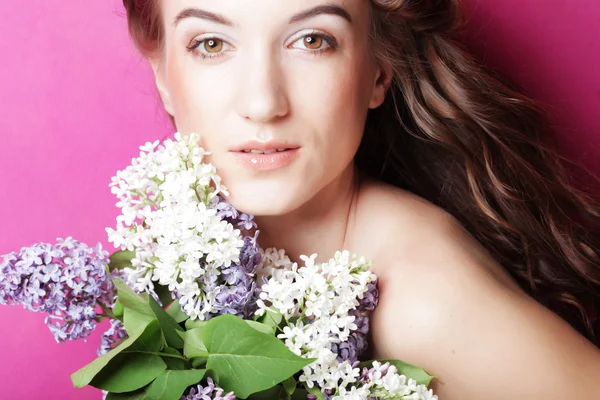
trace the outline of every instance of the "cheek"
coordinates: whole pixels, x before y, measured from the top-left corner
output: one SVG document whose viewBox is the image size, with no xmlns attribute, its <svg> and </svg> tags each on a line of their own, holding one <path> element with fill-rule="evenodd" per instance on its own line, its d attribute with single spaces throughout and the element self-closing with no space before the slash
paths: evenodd
<svg viewBox="0 0 600 400">
<path fill-rule="evenodd" d="M 368 85 L 368 72 L 359 61 L 346 60 L 342 62 L 329 65 L 311 80 L 298 87 L 298 91 L 303 93 L 295 103 L 308 114 L 304 118 L 317 124 L 316 128 L 321 134 L 320 139 L 324 148 L 335 149 L 337 153 L 355 151 L 362 137 L 370 96 Z"/>
<path fill-rule="evenodd" d="M 214 70 L 201 71 L 192 59 L 172 63 L 170 78 L 170 85 L 175 118 L 179 130 L 185 133 L 196 132 L 203 136 L 204 145 L 209 150 L 219 131 L 219 121 L 222 121 L 225 101 L 228 89 L 222 84 L 223 80 L 214 74 Z"/>
</svg>

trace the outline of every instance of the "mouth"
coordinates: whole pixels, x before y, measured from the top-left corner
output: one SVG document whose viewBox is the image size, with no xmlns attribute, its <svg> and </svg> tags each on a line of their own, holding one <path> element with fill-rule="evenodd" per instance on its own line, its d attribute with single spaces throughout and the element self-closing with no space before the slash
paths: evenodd
<svg viewBox="0 0 600 400">
<path fill-rule="evenodd" d="M 296 147 L 297 148 L 283 148 L 263 150 L 257 149 L 244 149 L 231 152 L 236 161 L 243 167 L 253 171 L 271 171 L 281 169 L 291 164 L 297 158 L 300 148 Z"/>
<path fill-rule="evenodd" d="M 281 148 L 277 149 L 264 150 L 256 149 L 245 149 L 240 151 L 244 153 L 259 154 L 266 154 L 266 155 L 275 153 L 279 153 L 294 150 L 294 148 Z"/>
<path fill-rule="evenodd" d="M 268 154 L 281 153 L 298 149 L 300 146 L 290 141 L 284 140 L 274 140 L 266 141 L 250 140 L 235 147 L 233 147 L 228 150 L 231 152 L 253 154 Z"/>
</svg>

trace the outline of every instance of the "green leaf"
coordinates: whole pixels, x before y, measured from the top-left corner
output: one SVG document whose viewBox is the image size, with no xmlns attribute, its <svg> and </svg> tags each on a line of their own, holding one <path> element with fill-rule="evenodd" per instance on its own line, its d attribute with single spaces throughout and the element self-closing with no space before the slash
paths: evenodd
<svg viewBox="0 0 600 400">
<path fill-rule="evenodd" d="M 161 356 L 164 362 L 166 363 L 169 370 L 181 370 L 190 369 L 190 365 L 189 361 L 183 360 L 185 359 L 180 358 L 165 356 Z M 176 349 L 167 347 L 162 350 L 162 353 L 166 353 L 176 355 L 183 357 L 183 355 Z"/>
<path fill-rule="evenodd" d="M 201 320 L 197 319 L 195 320 L 189 319 L 185 321 L 185 326 L 186 330 L 190 330 L 196 328 L 201 328 L 205 327 L 208 322 L 208 321 Z"/>
<path fill-rule="evenodd" d="M 159 376 L 162 371 L 166 370 L 167 366 L 158 355 L 139 353 L 121 353 L 118 359 L 112 360 L 116 367 L 111 369 L 105 368 L 89 383 L 94 387 L 111 392 L 118 393 L 130 392 L 141 388 L 147 385 Z"/>
<path fill-rule="evenodd" d="M 131 392 L 123 393 L 109 393 L 106 398 L 106 400 L 145 400 L 146 398 L 145 390 L 142 389 Z"/>
<path fill-rule="evenodd" d="M 161 351 L 165 345 L 165 341 L 158 321 L 154 318 L 146 327 L 143 334 L 136 340 L 132 346 L 123 352 L 150 352 L 155 353 Z M 127 309 L 125 311 L 125 317 L 130 310 Z"/>
<path fill-rule="evenodd" d="M 245 320 L 246 323 L 254 329 L 260 332 L 270 335 L 275 335 L 275 328 L 266 324 L 251 320 Z"/>
<path fill-rule="evenodd" d="M 291 395 L 291 399 L 294 400 L 306 400 L 309 393 L 306 389 L 302 388 L 297 388 L 293 394 Z"/>
<path fill-rule="evenodd" d="M 179 324 L 159 305 L 153 297 L 148 296 L 149 306 L 160 323 L 162 330 L 168 345 L 177 349 L 182 349 L 184 345 L 184 341 L 177 333 L 177 331 L 183 332 L 183 330 Z"/>
<path fill-rule="evenodd" d="M 289 395 L 291 395 L 295 392 L 297 384 L 297 382 L 296 380 L 293 376 L 283 381 L 283 386 L 286 391 Z"/>
<path fill-rule="evenodd" d="M 152 321 L 156 321 L 160 329 L 160 324 L 155 316 L 150 316 L 139 312 L 134 309 L 129 308 L 125 307 L 123 313 L 123 324 L 128 334 L 129 335 L 133 335 L 138 332 L 144 330 Z"/>
<path fill-rule="evenodd" d="M 116 277 L 113 281 L 117 289 L 118 295 L 119 300 L 123 306 L 133 309 L 140 313 L 149 315 L 153 316 L 152 311 L 148 303 L 148 293 L 137 293 L 131 288 L 122 280 Z"/>
<path fill-rule="evenodd" d="M 109 352 L 97 358 L 71 375 L 71 379 L 74 387 L 81 388 L 89 384 L 97 374 L 101 371 L 114 359 L 123 351 L 131 349 L 138 349 L 141 347 L 153 347 L 144 344 L 150 344 L 152 340 L 156 340 L 156 334 L 161 335 L 160 327 L 158 321 L 154 320 L 143 329 L 133 333 L 128 333 L 129 337 Z"/>
<path fill-rule="evenodd" d="M 127 309 L 136 312 L 135 318 L 131 318 L 129 321 L 124 317 L 124 325 L 129 335 L 133 334 L 137 329 L 141 329 L 145 324 L 156 318 L 149 304 L 148 294 L 144 293 L 138 294 L 133 291 L 128 285 L 119 278 L 115 278 L 113 281 L 117 289 L 119 302 Z M 130 317 L 135 316 L 131 312 Z"/>
<path fill-rule="evenodd" d="M 275 329 L 271 325 L 251 320 L 244 320 L 252 327 L 257 330 L 263 333 L 274 335 Z M 208 321 L 187 319 L 185 322 L 185 326 L 187 330 L 191 330 L 197 328 L 202 328 L 207 325 Z"/>
<path fill-rule="evenodd" d="M 404 375 L 408 378 L 414 379 L 418 384 L 422 384 L 428 386 L 434 377 L 429 375 L 422 369 L 413 365 L 403 362 L 399 360 L 376 360 L 383 364 L 387 362 L 396 367 L 399 375 Z M 359 363 L 359 368 L 372 368 L 373 361 L 367 361 Z"/>
<path fill-rule="evenodd" d="M 154 298 L 146 293 L 136 293 L 124 282 L 117 278 L 114 282 L 117 288 L 119 301 L 129 312 L 129 318 L 124 318 L 124 324 L 128 332 L 140 329 L 147 323 L 156 317 L 160 323 L 165 338 L 170 346 L 176 348 L 183 348 L 183 340 L 175 331 L 184 331 L 175 320 L 158 304 Z"/>
<path fill-rule="evenodd" d="M 113 306 L 113 315 L 117 318 L 122 318 L 123 316 L 124 308 L 118 298 L 117 299 L 114 305 Z"/>
<path fill-rule="evenodd" d="M 208 356 L 203 356 L 199 357 L 195 357 L 191 359 L 191 364 L 192 368 L 197 369 L 201 369 L 205 367 L 208 359 Z"/>
<path fill-rule="evenodd" d="M 276 385 L 276 386 L 260 392 L 255 393 L 249 396 L 247 400 L 286 400 L 290 399 L 290 395 L 286 391 L 281 385 Z M 306 400 L 305 396 L 302 400 Z"/>
<path fill-rule="evenodd" d="M 149 400 L 178 400 L 189 385 L 190 386 L 199 383 L 206 373 L 206 370 L 190 370 L 176 371 L 168 370 L 162 372 L 150 385 L 146 390 L 147 398 Z"/>
<path fill-rule="evenodd" d="M 259 319 L 258 321 L 266 325 L 273 327 L 273 329 L 275 332 L 277 328 L 281 323 L 283 319 L 283 315 L 280 313 L 275 312 L 270 310 L 267 310 Z"/>
<path fill-rule="evenodd" d="M 169 306 L 166 310 L 167 313 L 178 323 L 180 323 L 188 320 L 189 316 L 182 311 L 180 303 L 178 299 L 175 299 Z"/>
<path fill-rule="evenodd" d="M 206 347 L 203 342 L 203 330 L 206 328 L 195 328 L 185 332 L 184 346 L 183 350 L 185 357 L 189 358 L 200 357 L 204 357 L 208 356 L 208 352 Z"/>
<path fill-rule="evenodd" d="M 115 252 L 109 256 L 109 270 L 112 271 L 116 269 L 120 270 L 127 267 L 132 267 L 131 261 L 135 256 L 135 251 L 124 250 L 120 250 Z"/>
<path fill-rule="evenodd" d="M 207 369 L 214 370 L 219 376 L 219 385 L 227 392 L 234 391 L 238 398 L 245 399 L 251 394 L 270 388 L 288 378 L 315 360 L 302 358 L 296 355 L 287 348 L 283 342 L 270 335 L 259 332 L 248 325 L 244 320 L 232 315 L 223 315 L 212 319 L 208 322 L 202 333 L 203 342 L 209 353 Z"/>
</svg>

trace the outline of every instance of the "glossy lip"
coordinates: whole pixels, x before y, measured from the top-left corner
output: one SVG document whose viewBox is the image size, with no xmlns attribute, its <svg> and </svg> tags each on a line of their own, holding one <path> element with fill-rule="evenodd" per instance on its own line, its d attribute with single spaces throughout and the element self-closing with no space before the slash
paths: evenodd
<svg viewBox="0 0 600 400">
<path fill-rule="evenodd" d="M 245 150 L 258 150 L 265 151 L 281 149 L 290 149 L 294 150 L 299 148 L 300 146 L 287 141 L 279 140 L 273 140 L 265 142 L 256 140 L 250 140 L 239 146 L 230 149 L 230 152 L 242 152 Z"/>
<path fill-rule="evenodd" d="M 246 153 L 242 151 L 234 151 L 230 152 L 236 160 L 238 162 L 243 166 L 249 169 L 257 171 L 270 171 L 282 168 L 290 164 L 297 156 L 299 152 L 299 148 L 295 148 L 289 150 L 267 154 Z M 265 146 L 266 151 L 270 149 Z M 277 147 L 279 148 L 286 148 L 285 147 Z"/>
</svg>

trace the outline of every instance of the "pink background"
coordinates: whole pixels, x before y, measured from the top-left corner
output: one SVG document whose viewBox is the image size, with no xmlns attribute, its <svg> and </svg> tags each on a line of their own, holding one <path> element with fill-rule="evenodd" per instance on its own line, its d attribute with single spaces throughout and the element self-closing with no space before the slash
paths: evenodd
<svg viewBox="0 0 600 400">
<path fill-rule="evenodd" d="M 3 111 L 0 120 L 0 186 L 2 193 L 0 204 L 0 255 L 40 241 L 55 243 L 57 237 L 71 236 L 92 246 L 99 241 L 111 252 L 115 249 L 106 241 L 104 227 L 113 227 L 117 213 L 115 200 L 108 187 L 111 176 L 139 153 L 138 146 L 171 133 L 171 129 L 156 97 L 148 67 L 133 50 L 127 36 L 124 14 L 120 0 L 89 1 L 77 0 L 3 0 L 0 4 L 0 106 Z M 596 0 L 468 0 L 472 14 L 469 41 L 474 50 L 491 65 L 499 67 L 551 109 L 560 132 L 565 151 L 600 172 L 600 117 L 600 3 Z M 43 322 L 44 316 L 16 307 L 0 306 L 0 399 L 101 399 L 100 391 L 93 388 L 72 389 L 69 375 L 94 358 L 104 324 L 86 342 L 57 345 Z"/>
</svg>

